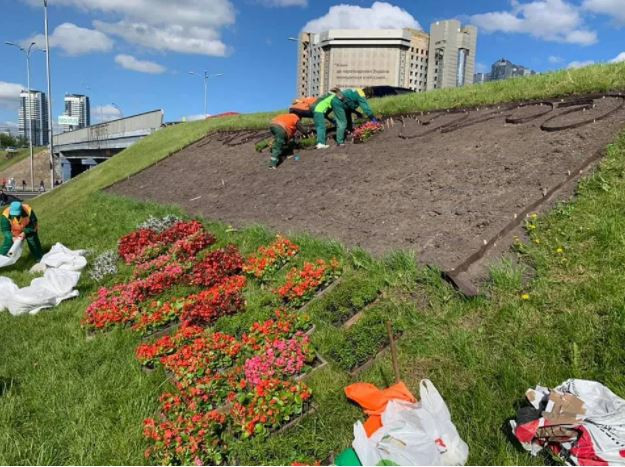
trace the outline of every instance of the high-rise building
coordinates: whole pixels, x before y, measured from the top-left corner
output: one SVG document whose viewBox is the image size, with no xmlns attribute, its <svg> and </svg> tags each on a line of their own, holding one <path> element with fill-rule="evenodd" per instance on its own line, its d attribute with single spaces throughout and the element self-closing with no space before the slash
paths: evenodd
<svg viewBox="0 0 625 467">
<path fill-rule="evenodd" d="M 477 36 L 477 28 L 470 26 L 461 27 L 461 23 L 457 20 L 438 21 L 432 24 L 430 30 L 429 58 L 427 82 L 427 90 L 458 87 L 473 83 L 475 63 Z"/>
<path fill-rule="evenodd" d="M 488 73 L 479 72 L 474 74 L 474 84 L 482 84 L 491 80 L 491 75 L 492 74 Z"/>
<path fill-rule="evenodd" d="M 519 77 L 528 76 L 536 74 L 536 72 L 523 66 L 513 64 L 513 63 L 503 58 L 493 64 L 490 75 L 490 80 L 502 80 L 511 78 L 515 77 Z"/>
<path fill-rule="evenodd" d="M 32 123 L 32 129 L 33 145 L 40 146 L 44 146 L 48 144 L 48 119 L 47 98 L 44 92 L 33 90 L 30 91 L 30 99 L 28 90 L 23 90 L 20 94 L 20 107 L 18 113 L 18 128 L 19 134 L 28 140 L 30 137 L 30 130 L 29 119 Z"/>
<path fill-rule="evenodd" d="M 69 117 L 77 117 L 78 125 L 67 124 L 63 124 L 63 131 L 70 131 L 90 126 L 90 101 L 88 96 L 76 94 L 66 94 L 64 100 L 65 107 L 64 116 Z"/>
<path fill-rule="evenodd" d="M 473 26 L 461 29 L 458 21 L 445 21 L 432 25 L 439 43 L 436 49 L 441 57 L 447 57 L 443 50 L 451 54 L 452 48 L 458 56 L 453 63 L 448 59 L 437 65 L 436 72 L 430 70 L 432 44 L 430 34 L 412 29 L 359 30 L 347 29 L 328 30 L 320 33 L 303 32 L 300 36 L 298 49 L 297 96 L 317 96 L 325 93 L 334 87 L 362 87 L 383 85 L 407 88 L 420 92 L 438 87 L 450 87 L 472 83 L 477 31 Z M 448 78 L 453 66 L 462 68 L 453 72 L 455 81 L 451 82 Z M 439 25 L 450 23 L 446 30 Z M 434 82 L 430 87 L 429 78 Z"/>
</svg>

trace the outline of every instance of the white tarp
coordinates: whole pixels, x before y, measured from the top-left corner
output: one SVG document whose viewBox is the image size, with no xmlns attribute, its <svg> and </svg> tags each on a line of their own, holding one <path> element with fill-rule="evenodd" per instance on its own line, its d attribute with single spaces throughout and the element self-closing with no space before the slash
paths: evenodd
<svg viewBox="0 0 625 467">
<path fill-rule="evenodd" d="M 13 244 L 9 251 L 8 251 L 6 256 L 4 255 L 0 255 L 0 268 L 6 267 L 14 264 L 21 257 L 23 245 L 23 239 L 17 239 Z"/>
<path fill-rule="evenodd" d="M 8 309 L 12 315 L 19 315 L 27 313 L 34 314 L 42 309 L 56 306 L 63 300 L 78 296 L 78 291 L 74 289 L 81 275 L 80 271 L 85 267 L 87 263 L 84 257 L 85 250 L 70 250 L 58 242 L 42 259 L 38 266 L 40 270 L 45 270 L 43 277 L 34 278 L 28 287 L 20 288 L 10 279 L 6 277 L 0 277 L 0 310 Z M 21 242 L 16 241 L 14 245 L 20 243 L 19 247 L 21 248 Z M 0 255 L 0 265 L 2 258 L 8 258 Z"/>
</svg>

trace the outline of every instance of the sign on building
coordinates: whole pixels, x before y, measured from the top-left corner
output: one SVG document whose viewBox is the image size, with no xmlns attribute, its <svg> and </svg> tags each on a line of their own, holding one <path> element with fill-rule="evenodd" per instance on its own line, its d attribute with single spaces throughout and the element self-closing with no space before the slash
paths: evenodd
<svg viewBox="0 0 625 467">
<path fill-rule="evenodd" d="M 79 117 L 77 116 L 70 116 L 62 115 L 58 117 L 58 124 L 61 125 L 65 125 L 78 126 L 79 124 Z"/>
</svg>

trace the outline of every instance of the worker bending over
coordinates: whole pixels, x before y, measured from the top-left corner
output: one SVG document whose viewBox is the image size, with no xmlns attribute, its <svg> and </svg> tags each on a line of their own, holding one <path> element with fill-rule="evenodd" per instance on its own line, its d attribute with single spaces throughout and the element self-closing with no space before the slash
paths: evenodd
<svg viewBox="0 0 625 467">
<path fill-rule="evenodd" d="M 0 217 L 0 228 L 4 237 L 4 241 L 0 249 L 0 254 L 6 256 L 13 244 L 18 239 L 26 239 L 32 256 L 38 261 L 42 259 L 43 253 L 39 238 L 37 233 L 38 229 L 38 222 L 34 211 L 28 204 L 17 201 L 13 201 L 2 213 Z"/>
<path fill-rule="evenodd" d="M 330 93 L 319 100 L 316 105 L 314 111 L 314 118 L 317 134 L 317 149 L 324 149 L 329 147 L 326 143 L 326 129 L 323 117 L 333 111 L 337 127 L 337 133 L 336 137 L 338 145 L 344 145 L 346 129 L 350 131 L 353 129 L 352 114 L 357 113 L 357 109 L 360 107 L 366 116 L 376 123 L 377 121 L 372 112 L 364 93 L 363 89 L 347 89 L 343 91 L 335 88 Z"/>
<path fill-rule="evenodd" d="M 346 131 L 353 131 L 353 122 L 352 115 L 360 107 L 364 114 L 372 121 L 378 123 L 371 109 L 362 89 L 358 88 L 356 89 L 349 89 L 341 90 L 335 89 L 335 97 L 332 101 L 332 107 L 337 125 L 337 132 L 336 139 L 339 146 L 344 145 Z"/>
<path fill-rule="evenodd" d="M 271 155 L 270 168 L 276 168 L 280 161 L 280 158 L 289 147 L 297 132 L 304 134 L 305 131 L 300 122 L 300 117 L 292 113 L 279 115 L 272 120 L 270 124 L 270 131 L 273 135 L 274 139 Z"/>
<path fill-rule="evenodd" d="M 302 98 L 298 98 L 293 100 L 292 106 L 288 109 L 289 113 L 297 115 L 302 119 L 305 118 L 313 118 L 313 110 L 318 98 L 314 97 L 304 97 Z"/>
</svg>

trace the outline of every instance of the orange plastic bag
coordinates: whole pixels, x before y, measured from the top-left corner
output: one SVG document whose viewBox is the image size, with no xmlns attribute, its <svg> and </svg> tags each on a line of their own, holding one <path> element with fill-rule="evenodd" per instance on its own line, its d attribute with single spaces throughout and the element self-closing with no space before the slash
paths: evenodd
<svg viewBox="0 0 625 467">
<path fill-rule="evenodd" d="M 381 419 L 381 415 L 384 411 L 388 402 L 394 399 L 415 403 L 416 399 L 402 381 L 388 388 L 381 390 L 374 385 L 369 383 L 355 383 L 346 387 L 345 392 L 347 398 L 352 400 L 362 407 L 365 413 L 371 416 L 364 422 L 364 426 L 367 436 L 371 436 L 374 432 L 382 426 Z"/>
</svg>

